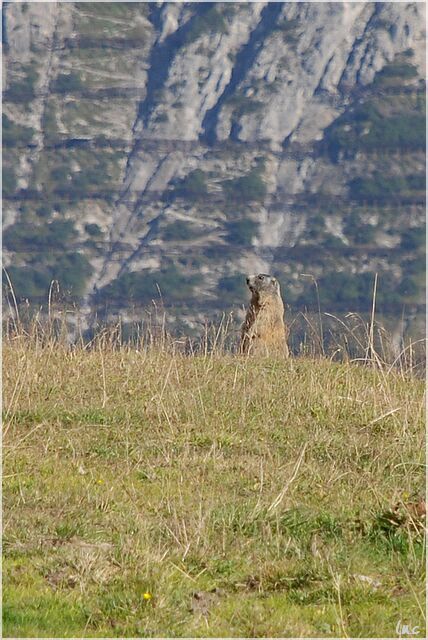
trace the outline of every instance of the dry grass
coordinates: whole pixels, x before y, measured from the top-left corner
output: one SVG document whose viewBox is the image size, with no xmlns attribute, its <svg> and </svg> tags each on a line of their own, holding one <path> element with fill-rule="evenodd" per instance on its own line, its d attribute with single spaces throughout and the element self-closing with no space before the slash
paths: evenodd
<svg viewBox="0 0 428 640">
<path fill-rule="evenodd" d="M 205 347 L 189 356 L 165 339 L 147 346 L 120 345 L 114 335 L 105 333 L 88 345 L 68 346 L 42 330 L 29 336 L 22 331 L 9 333 L 3 348 L 4 464 L 4 636 L 88 636 L 393 637 L 399 620 L 424 630 L 424 546 L 421 511 L 425 475 L 423 382 L 401 370 L 383 364 L 370 354 L 366 366 L 306 357 L 278 360 L 249 360 L 223 352 L 219 336 L 216 350 Z"/>
</svg>

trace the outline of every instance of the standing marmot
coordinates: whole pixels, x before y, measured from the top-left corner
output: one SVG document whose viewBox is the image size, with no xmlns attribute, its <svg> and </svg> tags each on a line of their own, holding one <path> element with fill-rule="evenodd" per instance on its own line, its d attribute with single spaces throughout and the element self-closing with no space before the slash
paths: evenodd
<svg viewBox="0 0 428 640">
<path fill-rule="evenodd" d="M 252 296 L 241 332 L 240 352 L 244 354 L 271 355 L 275 354 L 288 357 L 289 352 L 286 340 L 287 334 L 284 319 L 284 307 L 280 292 L 279 282 L 273 277 L 265 274 L 247 276 L 246 280 Z"/>
</svg>

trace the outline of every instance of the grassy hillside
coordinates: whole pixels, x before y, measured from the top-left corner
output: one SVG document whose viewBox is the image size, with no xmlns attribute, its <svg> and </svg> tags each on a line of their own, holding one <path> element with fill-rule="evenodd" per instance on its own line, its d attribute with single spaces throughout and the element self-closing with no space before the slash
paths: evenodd
<svg viewBox="0 0 428 640">
<path fill-rule="evenodd" d="M 420 511 L 424 483 L 424 421 L 423 382 L 394 371 L 306 358 L 251 361 L 225 354 L 179 355 L 167 348 L 115 348 L 106 341 L 95 341 L 90 348 L 67 348 L 51 342 L 43 345 L 21 336 L 6 342 L 3 352 L 4 408 L 4 498 L 3 633 L 6 637 L 218 636 L 393 637 L 398 620 L 424 630 L 424 552 Z"/>
</svg>

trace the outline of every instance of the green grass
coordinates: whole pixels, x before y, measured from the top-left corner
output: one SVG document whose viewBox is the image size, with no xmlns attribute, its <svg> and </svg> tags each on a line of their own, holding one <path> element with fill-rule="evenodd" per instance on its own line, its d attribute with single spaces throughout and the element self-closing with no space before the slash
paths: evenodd
<svg viewBox="0 0 428 640">
<path fill-rule="evenodd" d="M 424 494 L 424 427 L 423 382 L 396 372 L 305 358 L 251 361 L 225 354 L 184 356 L 165 349 L 111 348 L 95 341 L 91 349 L 69 349 L 50 342 L 43 346 L 21 337 L 6 342 L 3 351 L 4 411 L 4 482 L 3 636 L 8 637 L 215 637 L 392 637 L 399 620 L 424 629 L 424 546 L 418 519 L 411 516 L 411 505 Z"/>
</svg>

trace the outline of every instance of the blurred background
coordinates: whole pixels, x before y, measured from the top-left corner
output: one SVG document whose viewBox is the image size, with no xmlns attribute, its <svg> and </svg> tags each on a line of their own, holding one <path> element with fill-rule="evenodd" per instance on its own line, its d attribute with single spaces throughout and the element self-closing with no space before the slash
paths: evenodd
<svg viewBox="0 0 428 640">
<path fill-rule="evenodd" d="M 255 272 L 272 273 L 280 279 L 288 317 L 322 318 L 327 327 L 352 313 L 365 320 L 371 312 L 374 280 L 377 273 L 376 316 L 390 332 L 398 351 L 407 338 L 416 340 L 425 334 L 425 20 L 423 3 L 4 3 L 2 7 L 3 63 L 3 263 L 7 273 L 3 292 L 10 302 L 12 285 L 18 306 L 31 311 L 55 302 L 80 310 L 87 331 L 96 321 L 109 322 L 121 317 L 126 328 L 152 306 L 162 306 L 170 331 L 196 336 L 209 318 L 211 322 L 232 311 L 239 322 L 248 299 L 244 274 Z"/>
</svg>

